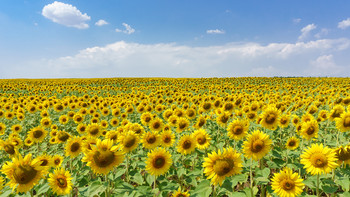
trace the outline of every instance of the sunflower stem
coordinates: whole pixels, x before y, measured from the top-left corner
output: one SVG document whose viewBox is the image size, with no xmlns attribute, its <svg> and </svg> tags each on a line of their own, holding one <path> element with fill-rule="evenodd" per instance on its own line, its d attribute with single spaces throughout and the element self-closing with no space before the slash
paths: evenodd
<svg viewBox="0 0 350 197">
<path fill-rule="evenodd" d="M 253 176 L 252 169 L 253 161 L 251 158 L 250 172 L 250 183 L 251 193 L 251 197 L 254 197 L 253 188 Z"/>
<path fill-rule="evenodd" d="M 106 174 L 105 177 L 105 181 L 107 182 L 106 193 L 106 197 L 109 197 L 110 196 L 109 189 L 109 185 L 108 174 Z"/>
<path fill-rule="evenodd" d="M 126 154 L 126 173 L 125 174 L 126 182 L 129 183 L 129 174 L 128 170 L 129 166 L 129 154 Z"/>
<path fill-rule="evenodd" d="M 264 197 L 266 196 L 266 189 L 265 185 L 261 185 L 261 196 Z M 264 168 L 264 163 L 263 158 L 259 160 L 260 165 L 260 169 L 263 170 Z"/>
<path fill-rule="evenodd" d="M 217 196 L 216 191 L 216 187 L 217 186 L 213 185 L 213 197 L 216 197 Z"/>
<path fill-rule="evenodd" d="M 316 189 L 316 193 L 317 197 L 321 196 L 320 195 L 319 188 L 319 174 L 317 174 L 317 178 Z"/>
</svg>

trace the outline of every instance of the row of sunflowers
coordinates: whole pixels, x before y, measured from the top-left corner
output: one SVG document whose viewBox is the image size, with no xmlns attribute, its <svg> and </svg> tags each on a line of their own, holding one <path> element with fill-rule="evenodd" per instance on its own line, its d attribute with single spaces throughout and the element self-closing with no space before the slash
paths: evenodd
<svg viewBox="0 0 350 197">
<path fill-rule="evenodd" d="M 0 80 L 0 196 L 7 196 L 144 196 L 280 196 L 284 197 L 305 196 L 350 196 L 350 145 L 349 141 L 350 121 L 350 80 L 346 78 L 205 78 L 201 79 L 161 78 L 109 78 L 105 79 L 22 79 Z"/>
</svg>

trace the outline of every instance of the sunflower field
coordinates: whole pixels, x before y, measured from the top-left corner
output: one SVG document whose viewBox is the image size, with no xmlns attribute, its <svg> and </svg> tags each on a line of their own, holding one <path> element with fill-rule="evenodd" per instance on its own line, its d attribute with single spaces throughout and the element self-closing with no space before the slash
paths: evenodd
<svg viewBox="0 0 350 197">
<path fill-rule="evenodd" d="M 268 196 L 292 197 L 297 196 L 350 196 L 350 78 L 277 78 L 116 78 L 94 79 L 22 79 L 0 80 L 0 196 L 93 196 L 129 196 L 136 197 L 145 196 L 180 197 L 195 196 L 199 197 Z"/>
</svg>

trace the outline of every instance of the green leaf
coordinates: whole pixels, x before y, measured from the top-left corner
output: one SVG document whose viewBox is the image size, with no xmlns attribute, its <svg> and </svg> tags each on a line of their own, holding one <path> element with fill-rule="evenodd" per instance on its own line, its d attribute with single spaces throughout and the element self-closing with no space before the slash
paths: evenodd
<svg viewBox="0 0 350 197">
<path fill-rule="evenodd" d="M 96 182 L 92 182 L 88 187 L 88 196 L 93 196 L 98 195 L 104 191 L 105 191 L 105 186 L 98 181 L 94 181 Z"/>
<path fill-rule="evenodd" d="M 333 193 L 337 191 L 339 189 L 337 187 L 326 185 L 324 185 L 321 187 L 324 192 L 327 193 Z"/>
<path fill-rule="evenodd" d="M 209 180 L 205 180 L 203 181 L 192 191 L 191 196 L 193 195 L 196 196 L 205 197 L 209 197 L 209 196 L 212 192 L 212 188 L 210 184 L 210 181 Z"/>
<path fill-rule="evenodd" d="M 39 189 L 38 188 L 37 195 L 39 195 L 45 193 L 50 189 L 50 187 L 48 183 L 43 184 Z"/>
<path fill-rule="evenodd" d="M 337 184 L 341 186 L 343 190 L 349 192 L 350 186 L 350 181 L 348 177 L 345 177 L 340 179 L 335 181 Z"/>
<path fill-rule="evenodd" d="M 246 197 L 246 194 L 241 192 L 233 192 L 231 196 L 234 197 Z"/>
<path fill-rule="evenodd" d="M 135 173 L 131 178 L 131 180 L 139 185 L 142 185 L 144 181 L 143 177 L 142 176 L 139 172 Z"/>
<path fill-rule="evenodd" d="M 339 197 L 350 197 L 350 192 L 344 192 L 344 193 L 339 195 Z"/>
</svg>

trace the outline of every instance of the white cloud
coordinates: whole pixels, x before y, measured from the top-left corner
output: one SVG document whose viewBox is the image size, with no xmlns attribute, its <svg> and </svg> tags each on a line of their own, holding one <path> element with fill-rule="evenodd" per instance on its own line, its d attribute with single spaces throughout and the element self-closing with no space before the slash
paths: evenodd
<svg viewBox="0 0 350 197">
<path fill-rule="evenodd" d="M 315 38 L 319 39 L 324 36 L 328 35 L 329 31 L 328 29 L 324 28 L 322 28 L 321 31 L 316 34 L 315 33 Z"/>
<path fill-rule="evenodd" d="M 91 18 L 86 13 L 82 14 L 76 7 L 69 4 L 67 4 L 60 2 L 56 1 L 52 3 L 44 6 L 42 10 L 42 15 L 56 23 L 66 26 L 81 29 L 85 29 L 89 27 L 89 25 L 85 22 L 90 20 Z"/>
<path fill-rule="evenodd" d="M 123 30 L 117 28 L 115 31 L 118 32 L 122 32 L 126 34 L 131 34 L 135 32 L 135 29 L 134 29 L 129 25 L 125 23 L 122 23 L 122 25 L 126 28 Z"/>
<path fill-rule="evenodd" d="M 214 30 L 207 30 L 206 33 L 209 34 L 225 34 L 225 31 L 223 30 L 216 29 Z"/>
<path fill-rule="evenodd" d="M 301 29 L 301 35 L 297 38 L 301 41 L 307 38 L 311 31 L 315 29 L 316 29 L 316 25 L 312 24 L 310 24 L 306 26 Z"/>
<path fill-rule="evenodd" d="M 317 57 L 317 59 L 310 62 L 311 67 L 305 71 L 307 72 L 305 73 L 309 73 L 310 76 L 337 76 L 343 69 L 342 67 L 337 65 L 334 61 L 333 55 L 331 54 L 329 55 L 324 55 Z"/>
<path fill-rule="evenodd" d="M 343 29 L 345 29 L 349 27 L 350 25 L 350 18 L 346 18 L 348 19 L 342 21 L 338 23 L 338 28 Z"/>
<path fill-rule="evenodd" d="M 293 18 L 293 23 L 296 24 L 300 23 L 301 21 L 301 19 L 299 18 L 295 18 L 294 20 Z"/>
<path fill-rule="evenodd" d="M 31 66 L 18 72 L 13 72 L 18 74 L 23 73 L 21 77 L 38 77 L 34 70 L 40 70 L 47 71 L 47 74 L 40 77 L 50 77 L 46 75 L 50 72 L 55 77 L 166 77 L 227 77 L 250 76 L 308 76 L 321 74 L 318 70 L 322 70 L 322 73 L 333 72 L 332 61 L 332 57 L 326 57 L 319 58 L 325 54 L 336 54 L 338 51 L 349 50 L 350 46 L 350 39 L 326 39 L 307 42 L 287 43 L 271 43 L 266 45 L 262 45 L 257 43 L 231 43 L 224 45 L 200 47 L 194 47 L 172 43 L 147 44 L 131 43 L 122 41 L 104 46 L 98 46 L 84 49 L 80 51 L 75 55 L 40 61 L 31 63 L 30 65 L 36 65 L 35 69 Z M 338 73 L 341 75 L 346 75 L 346 73 Z"/>
<path fill-rule="evenodd" d="M 104 20 L 101 19 L 99 20 L 95 23 L 95 25 L 100 26 L 101 26 L 105 25 L 110 24 Z"/>
</svg>

